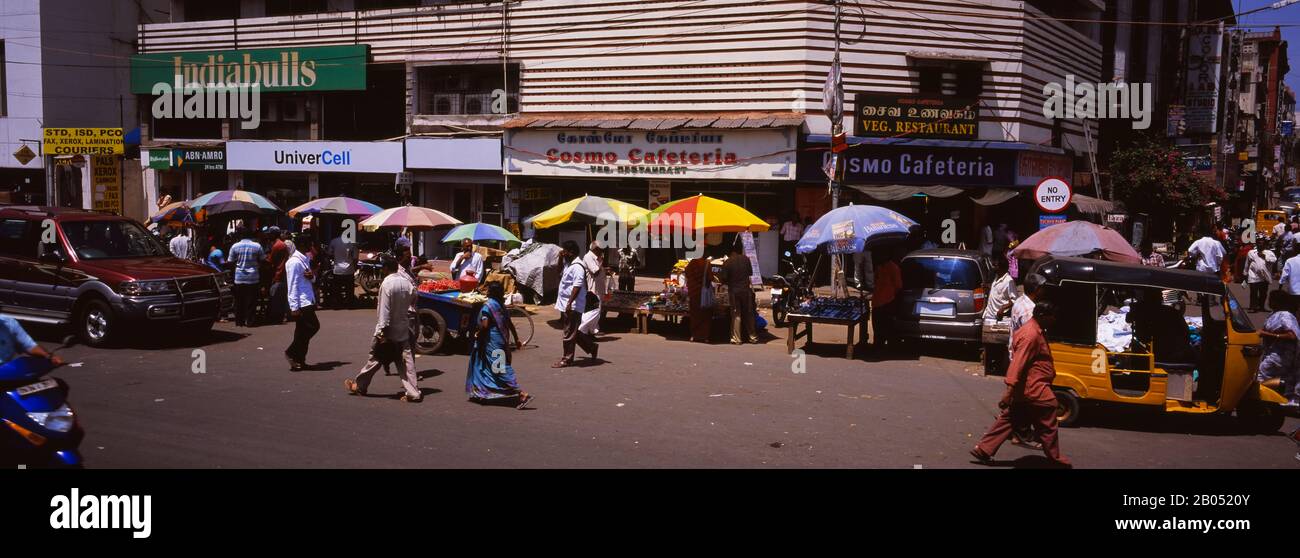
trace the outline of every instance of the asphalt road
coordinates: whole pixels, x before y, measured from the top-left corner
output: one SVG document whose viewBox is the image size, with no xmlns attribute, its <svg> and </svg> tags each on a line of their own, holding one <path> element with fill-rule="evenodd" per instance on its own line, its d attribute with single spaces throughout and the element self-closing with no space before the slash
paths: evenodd
<svg viewBox="0 0 1300 558">
<path fill-rule="evenodd" d="M 267 468 L 271 467 L 975 467 L 966 452 L 993 419 L 1002 379 L 983 376 L 963 352 L 937 345 L 938 354 L 909 358 L 844 360 L 842 345 L 810 347 L 804 373 L 795 373 L 782 339 L 768 338 L 763 345 L 693 344 L 681 339 L 682 332 L 659 322 L 649 336 L 626 332 L 629 325 L 609 324 L 597 362 L 579 360 L 583 366 L 558 370 L 548 367 L 560 354 L 560 333 L 545 321 L 556 316 L 552 309 L 540 308 L 534 343 L 514 358 L 521 385 L 538 397 L 531 409 L 481 406 L 465 400 L 466 355 L 450 354 L 416 358 L 426 399 L 420 404 L 400 403 L 397 377 L 377 377 L 368 397 L 349 396 L 341 384 L 364 363 L 375 312 L 369 309 L 321 311 L 322 332 L 314 339 L 309 359 L 319 370 L 290 373 L 281 353 L 291 338 L 292 324 L 243 329 L 222 323 L 203 347 L 206 371 L 194 373 L 195 349 L 184 342 L 140 335 L 113 349 L 70 348 L 61 353 L 74 365 L 55 372 L 72 384 L 71 399 L 88 434 L 82 447 L 89 467 Z M 1061 447 L 1078 467 L 1141 468 L 1210 467 L 1296 468 L 1296 447 L 1282 435 L 1246 434 L 1227 417 L 1173 417 L 1099 408 L 1082 427 L 1064 430 Z M 1007 444 L 997 456 L 1002 467 L 1036 467 L 1045 463 L 1037 453 Z M 818 341 L 830 341 L 842 328 L 820 328 Z M 38 331 L 45 342 L 58 337 L 58 331 Z"/>
</svg>

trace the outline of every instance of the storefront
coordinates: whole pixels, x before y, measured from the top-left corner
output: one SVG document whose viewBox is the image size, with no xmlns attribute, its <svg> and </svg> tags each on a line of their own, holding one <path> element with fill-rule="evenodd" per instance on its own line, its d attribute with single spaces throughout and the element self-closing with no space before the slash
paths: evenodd
<svg viewBox="0 0 1300 558">
<path fill-rule="evenodd" d="M 518 222 L 518 215 L 510 213 L 506 198 L 505 182 L 501 172 L 501 137 L 416 137 L 408 137 L 405 142 L 406 167 L 412 176 L 414 198 L 419 205 L 444 212 L 466 223 L 481 222 L 509 228 Z M 423 235 L 425 243 L 424 255 L 451 258 L 456 248 L 442 245 L 440 241 L 447 231 L 431 231 Z"/>
<path fill-rule="evenodd" d="M 861 203 L 885 206 L 905 214 L 920 223 L 929 239 L 939 244 L 964 244 L 972 249 L 978 247 L 980 229 L 1004 222 L 1022 238 L 1038 230 L 1040 213 L 1027 192 L 1046 176 L 1071 177 L 1073 160 L 1058 149 L 1013 142 L 974 142 L 958 140 L 871 138 L 849 137 L 849 148 L 841 154 L 843 193 L 840 203 Z M 828 136 L 808 136 L 802 151 L 799 178 L 802 192 L 826 191 L 827 177 L 822 169 L 830 156 Z M 829 210 L 829 203 L 825 203 L 821 211 Z"/>
<path fill-rule="evenodd" d="M 671 200 L 702 194 L 736 203 L 774 224 L 791 204 L 796 173 L 798 140 L 803 115 L 782 113 L 749 113 L 733 115 L 640 115 L 624 117 L 618 115 L 524 116 L 506 124 L 504 167 L 510 182 L 511 204 L 517 204 L 521 220 L 563 201 L 587 194 L 616 199 L 649 208 Z M 756 234 L 761 272 L 769 275 L 777 270 L 777 232 Z M 537 237 L 550 242 L 586 239 L 586 230 L 541 231 Z M 653 272 L 679 257 L 667 251 L 651 251 L 646 261 Z M 526 238 L 534 231 L 523 229 Z"/>
<path fill-rule="evenodd" d="M 194 144 L 152 147 L 142 150 L 141 159 L 147 206 L 151 212 L 169 195 L 172 201 L 181 201 L 194 198 L 204 193 L 227 188 L 228 182 L 224 145 L 219 141 L 204 145 Z"/>
<path fill-rule="evenodd" d="M 232 141 L 225 144 L 230 185 L 263 195 L 286 211 L 311 199 L 334 196 L 346 195 L 388 207 L 399 204 L 400 198 L 394 191 L 396 174 L 403 172 L 403 144 L 398 142 L 284 141 Z"/>
</svg>

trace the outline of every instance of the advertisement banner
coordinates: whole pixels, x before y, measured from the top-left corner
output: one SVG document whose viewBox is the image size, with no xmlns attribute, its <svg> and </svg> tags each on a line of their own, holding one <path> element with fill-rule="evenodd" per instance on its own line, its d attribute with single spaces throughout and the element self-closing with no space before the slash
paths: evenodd
<svg viewBox="0 0 1300 558">
<path fill-rule="evenodd" d="M 1217 132 L 1217 109 L 1219 90 L 1222 38 L 1216 27 L 1194 27 L 1190 35 L 1188 57 L 1186 102 L 1184 114 L 1186 132 L 1192 134 L 1212 134 Z"/>
<path fill-rule="evenodd" d="M 147 168 L 161 170 L 165 170 L 170 169 L 172 165 L 171 150 L 166 148 L 151 148 L 147 150 Z"/>
<path fill-rule="evenodd" d="M 152 53 L 132 56 L 130 62 L 131 92 L 137 94 L 151 94 L 155 85 L 163 83 L 173 87 L 178 77 L 184 85 L 192 84 L 233 86 L 259 84 L 263 92 L 365 90 L 368 55 L 368 45 L 346 45 L 342 46 L 277 48 L 264 49 Z"/>
<path fill-rule="evenodd" d="M 403 142 L 259 141 L 231 141 L 226 144 L 226 165 L 229 170 L 394 173 L 403 172 Z"/>
<path fill-rule="evenodd" d="M 184 149 L 171 149 L 170 165 L 174 168 L 182 170 L 225 170 L 226 155 L 223 148 L 192 149 L 188 148 Z"/>
<path fill-rule="evenodd" d="M 1044 179 L 1050 177 L 1071 177 L 1073 173 L 1073 159 L 1065 155 L 1028 151 L 1021 151 L 1018 156 L 1017 173 L 1017 179 L 1016 184 L 1022 186 L 1035 186 Z"/>
<path fill-rule="evenodd" d="M 979 138 L 979 100 L 944 96 L 920 96 L 889 94 L 858 93 L 855 98 L 855 135 L 862 137 L 895 137 L 974 140 Z"/>
<path fill-rule="evenodd" d="M 96 211 L 106 211 L 120 215 L 122 211 L 121 189 L 121 175 L 117 157 L 110 155 L 96 155 L 91 157 L 92 187 L 92 209 Z"/>
<path fill-rule="evenodd" d="M 859 184 L 977 186 L 1010 186 L 1016 184 L 1017 151 L 994 149 L 921 147 L 888 145 L 872 145 L 852 148 L 842 154 L 842 182 L 847 185 Z M 830 155 L 829 150 L 814 150 L 801 151 L 800 181 L 825 183 L 825 178 L 819 170 Z"/>
<path fill-rule="evenodd" d="M 703 179 L 794 180 L 797 141 L 794 129 L 781 129 L 727 130 L 722 129 L 641 131 L 633 130 L 581 130 L 529 129 L 507 130 L 505 172 L 510 175 L 586 177 L 627 177 Z"/>
<path fill-rule="evenodd" d="M 42 153 L 46 155 L 120 155 L 124 153 L 123 133 L 121 128 L 42 128 Z"/>
</svg>

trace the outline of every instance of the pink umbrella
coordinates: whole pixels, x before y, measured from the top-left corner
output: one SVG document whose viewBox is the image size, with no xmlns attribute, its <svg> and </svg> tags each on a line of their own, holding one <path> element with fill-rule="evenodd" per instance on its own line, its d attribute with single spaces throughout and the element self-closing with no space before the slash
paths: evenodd
<svg viewBox="0 0 1300 558">
<path fill-rule="evenodd" d="M 424 230 L 442 226 L 451 226 L 463 224 L 458 220 L 437 210 L 409 205 L 387 209 L 373 215 L 360 223 L 364 229 L 372 231 L 382 227 L 388 227 Z"/>
<path fill-rule="evenodd" d="M 1140 264 L 1143 260 L 1133 247 L 1116 231 L 1087 221 L 1072 221 L 1066 223 L 1050 226 L 1028 237 L 1016 248 L 1011 251 L 1012 255 L 1020 259 L 1036 259 L 1049 255 L 1071 257 L 1092 257 L 1116 262 Z"/>
</svg>

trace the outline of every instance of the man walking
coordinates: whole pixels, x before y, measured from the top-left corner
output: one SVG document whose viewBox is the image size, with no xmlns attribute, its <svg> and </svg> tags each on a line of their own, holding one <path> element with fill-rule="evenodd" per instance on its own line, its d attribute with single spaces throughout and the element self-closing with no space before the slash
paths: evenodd
<svg viewBox="0 0 1300 558">
<path fill-rule="evenodd" d="M 600 322 L 603 315 L 602 307 L 608 288 L 608 279 L 606 274 L 604 261 L 606 252 L 594 239 L 589 246 L 589 251 L 584 255 L 582 262 L 587 271 L 588 289 L 595 297 L 597 303 L 595 307 L 587 308 L 580 329 L 585 332 L 594 335 L 601 335 Z"/>
<path fill-rule="evenodd" d="M 564 331 L 563 344 L 564 356 L 552 365 L 553 369 L 572 366 L 575 356 L 575 345 L 579 346 L 593 358 L 597 358 L 598 346 L 593 337 L 579 330 L 582 315 L 586 308 L 588 295 L 586 267 L 578 256 L 579 248 L 575 242 L 567 241 L 562 245 L 561 258 L 566 266 L 561 278 L 555 308 L 560 311 Z"/>
<path fill-rule="evenodd" d="M 404 402 L 419 402 L 422 398 L 410 343 L 410 323 L 407 312 L 415 295 L 415 288 L 408 276 L 399 271 L 398 259 L 385 255 L 379 259 L 386 276 L 379 289 L 376 326 L 370 356 L 362 370 L 352 379 L 345 380 L 344 385 L 352 395 L 365 395 L 375 373 L 389 363 L 396 364 L 405 394 L 400 399 Z"/>
<path fill-rule="evenodd" d="M 1270 270 L 1277 259 L 1271 250 L 1266 250 L 1262 235 L 1256 241 L 1255 250 L 1250 252 L 1246 259 L 1246 280 L 1250 290 L 1250 299 L 1249 310 L 1253 312 L 1263 312 L 1265 299 L 1271 280 Z"/>
<path fill-rule="evenodd" d="M 722 267 L 722 279 L 726 282 L 730 299 L 731 319 L 731 343 L 739 345 L 743 342 L 758 343 L 755 320 L 755 299 L 750 279 L 753 272 L 752 262 L 743 252 L 742 246 L 738 243 L 733 244 L 728 258 Z"/>
<path fill-rule="evenodd" d="M 1189 248 L 1188 259 L 1195 261 L 1195 270 L 1219 275 L 1222 263 L 1225 256 L 1225 251 L 1221 242 L 1213 236 L 1212 227 L 1204 227 L 1202 238 L 1194 242 Z"/>
<path fill-rule="evenodd" d="M 316 315 L 316 297 L 313 283 L 314 275 L 311 269 L 311 255 L 315 240 L 309 234 L 305 233 L 300 235 L 295 243 L 297 249 L 288 259 L 285 266 L 288 308 L 297 321 L 292 342 L 284 353 L 290 364 L 290 370 L 296 372 L 304 369 L 311 338 L 319 331 L 320 325 Z"/>
<path fill-rule="evenodd" d="M 279 325 L 284 322 L 287 311 L 287 295 L 285 271 L 285 265 L 289 256 L 293 250 L 290 248 L 289 231 L 281 232 L 277 227 L 273 227 L 267 231 L 274 239 L 267 257 L 272 277 L 269 293 L 269 297 L 267 317 L 271 324 Z"/>
<path fill-rule="evenodd" d="M 192 241 L 183 228 L 169 241 L 169 249 L 174 257 L 185 260 L 189 260 L 192 255 Z"/>
<path fill-rule="evenodd" d="M 227 263 L 234 265 L 235 326 L 254 327 L 254 310 L 260 287 L 259 267 L 264 257 L 262 247 L 254 239 L 254 234 L 248 229 L 241 228 L 237 233 L 240 240 L 232 246 L 227 257 Z"/>
<path fill-rule="evenodd" d="M 1044 300 L 1035 305 L 1033 318 L 1017 330 L 1012 341 L 1012 358 L 1005 380 L 1007 389 L 999 404 L 1001 411 L 991 428 L 970 452 L 975 459 L 984 464 L 989 464 L 1001 445 L 1011 436 L 1015 423 L 1025 421 L 1033 423 L 1041 441 L 1045 455 L 1057 466 L 1070 467 L 1070 461 L 1061 455 L 1056 420 L 1057 400 L 1051 388 L 1055 375 L 1054 364 L 1050 347 L 1043 333 L 1055 324 L 1055 310 L 1052 302 Z"/>
<path fill-rule="evenodd" d="M 1010 312 L 1016 298 L 1016 289 L 1012 278 L 1008 270 L 1009 261 L 1004 258 L 995 260 L 998 275 L 991 286 L 986 305 L 982 314 L 982 323 L 985 328 L 996 325 Z M 1007 364 L 1008 348 L 1002 345 L 985 343 L 983 349 L 985 353 L 985 375 L 1003 373 Z"/>
</svg>

